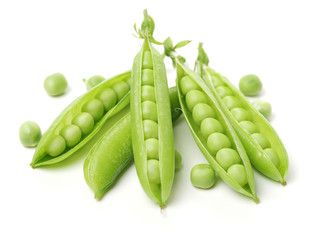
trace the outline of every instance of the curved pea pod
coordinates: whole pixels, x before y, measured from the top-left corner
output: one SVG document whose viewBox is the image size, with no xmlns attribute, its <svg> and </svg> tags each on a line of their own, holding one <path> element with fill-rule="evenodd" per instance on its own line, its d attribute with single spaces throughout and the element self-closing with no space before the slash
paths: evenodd
<svg viewBox="0 0 318 240">
<path fill-rule="evenodd" d="M 203 154 L 211 166 L 224 182 L 238 192 L 248 197 L 252 198 L 255 202 L 259 201 L 256 195 L 255 190 L 254 176 L 250 162 L 243 146 L 239 138 L 236 134 L 230 123 L 224 114 L 215 98 L 211 93 L 209 89 L 200 76 L 190 69 L 177 58 L 175 59 L 177 70 L 177 86 L 180 104 L 182 108 L 185 119 L 189 127 L 195 141 Z M 233 165 L 239 165 L 242 173 L 239 178 L 231 173 L 233 171 L 228 171 Z M 234 159 L 231 155 L 227 160 L 234 161 L 228 165 L 221 159 L 221 155 L 227 151 L 233 153 Z M 196 108 L 203 106 L 201 102 L 204 102 L 204 106 L 209 106 L 205 109 L 210 109 L 210 113 L 206 110 L 207 114 L 199 118 L 196 115 L 205 111 L 201 110 L 197 112 Z M 213 136 L 222 136 L 225 142 L 218 146 L 217 142 L 213 143 L 209 139 L 213 140 Z M 189 100 L 194 90 L 202 96 L 193 102 Z M 206 119 L 211 119 L 212 124 L 209 129 L 203 126 Z M 218 155 L 220 155 L 220 160 L 218 160 Z"/>
<path fill-rule="evenodd" d="M 128 164 L 132 162 L 133 158 L 133 153 L 131 135 L 131 114 L 128 112 L 110 129 L 95 143 L 85 160 L 83 169 L 86 182 L 93 191 L 96 199 L 100 200 L 105 193 L 109 190 L 116 180 L 121 172 L 126 168 Z M 180 108 L 176 87 L 174 87 L 169 89 L 171 106 L 172 106 L 171 111 L 173 121 L 179 118 L 182 112 L 177 110 Z"/>
<path fill-rule="evenodd" d="M 43 135 L 37 147 L 32 161 L 30 165 L 34 168 L 46 165 L 53 164 L 63 161 L 82 147 L 96 134 L 107 121 L 110 118 L 115 115 L 129 105 L 130 97 L 130 87 L 128 83 L 132 73 L 129 71 L 116 76 L 102 83 L 98 86 L 92 89 L 78 98 L 62 111 L 62 112 L 55 120 Z"/>
<path fill-rule="evenodd" d="M 204 73 L 205 79 L 213 95 L 217 100 L 219 104 L 240 138 L 245 148 L 251 162 L 254 167 L 268 178 L 286 184 L 285 178 L 288 170 L 288 158 L 286 150 L 281 140 L 276 132 L 264 116 L 260 114 L 236 87 L 225 77 L 208 67 L 204 67 Z M 223 91 L 225 88 L 228 91 Z"/>
</svg>

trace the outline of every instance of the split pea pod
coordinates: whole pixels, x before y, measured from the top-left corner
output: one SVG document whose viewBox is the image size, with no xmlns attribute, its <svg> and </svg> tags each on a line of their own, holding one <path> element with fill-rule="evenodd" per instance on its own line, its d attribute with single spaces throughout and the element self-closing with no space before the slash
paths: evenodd
<svg viewBox="0 0 318 240">
<path fill-rule="evenodd" d="M 86 158 L 83 166 L 85 180 L 94 193 L 96 199 L 100 200 L 105 193 L 109 190 L 116 180 L 121 172 L 126 168 L 128 164 L 132 162 L 133 158 L 132 142 L 131 137 L 131 117 L 130 113 L 127 113 L 110 129 L 96 142 Z M 172 119 L 174 122 L 181 115 L 180 106 L 176 87 L 174 87 L 169 89 Z"/>
<path fill-rule="evenodd" d="M 116 76 L 104 82 L 78 98 L 62 111 L 62 112 L 55 120 L 43 135 L 37 147 L 32 161 L 30 165 L 34 168 L 46 165 L 57 163 L 63 161 L 82 147 L 96 134 L 107 121 L 111 117 L 119 112 L 129 105 L 130 97 L 130 86 L 128 82 L 131 76 L 131 72 L 129 71 Z"/>
<path fill-rule="evenodd" d="M 173 185 L 175 166 L 175 159 L 173 136 L 173 132 L 167 80 L 164 62 L 162 56 L 151 44 L 155 41 L 152 36 L 154 29 L 154 22 L 145 9 L 144 14 L 144 20 L 138 33 L 140 37 L 145 40 L 140 51 L 136 56 L 133 63 L 132 72 L 131 108 L 132 140 L 135 164 L 138 177 L 145 193 L 156 203 L 163 207 L 165 206 Z"/>
<path fill-rule="evenodd" d="M 208 59 L 202 47 L 202 43 L 199 46 L 199 54 L 197 64 L 197 69 L 201 69 L 201 73 L 210 89 L 212 95 L 216 98 L 222 109 L 240 138 L 245 148 L 251 162 L 254 167 L 268 178 L 285 184 L 286 183 L 285 179 L 288 168 L 288 158 L 286 150 L 282 142 L 273 128 L 264 116 L 258 112 L 237 88 L 225 77 L 208 67 Z"/>
</svg>

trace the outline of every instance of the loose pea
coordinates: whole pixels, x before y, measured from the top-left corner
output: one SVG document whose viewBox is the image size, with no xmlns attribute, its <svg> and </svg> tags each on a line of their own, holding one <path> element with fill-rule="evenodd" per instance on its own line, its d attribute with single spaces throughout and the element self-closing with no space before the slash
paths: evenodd
<svg viewBox="0 0 318 240">
<path fill-rule="evenodd" d="M 261 100 L 257 100 L 252 103 L 252 104 L 256 110 L 260 112 L 266 119 L 269 119 L 271 115 L 272 111 L 271 104 L 265 101 Z"/>
<path fill-rule="evenodd" d="M 142 80 L 142 85 L 149 85 L 154 86 L 154 77 L 153 70 L 151 69 L 143 69 L 142 72 L 142 77 L 141 82 Z"/>
<path fill-rule="evenodd" d="M 159 143 L 158 139 L 152 138 L 148 139 L 146 139 L 145 142 L 146 147 L 147 151 L 147 159 L 159 159 Z"/>
<path fill-rule="evenodd" d="M 213 118 L 205 118 L 201 123 L 200 129 L 201 133 L 204 137 L 204 138 L 208 138 L 209 135 L 216 132 L 222 133 L 224 132 L 224 128 L 223 127 L 219 121 Z"/>
<path fill-rule="evenodd" d="M 245 186 L 243 185 L 247 184 L 247 178 L 245 169 L 243 165 L 241 164 L 235 164 L 230 167 L 229 168 L 227 172 L 228 174 L 242 186 Z"/>
<path fill-rule="evenodd" d="M 79 114 L 72 120 L 73 124 L 77 125 L 81 130 L 83 135 L 85 135 L 91 132 L 91 131 L 94 127 L 94 120 L 93 116 L 86 112 L 83 112 Z"/>
<path fill-rule="evenodd" d="M 253 74 L 249 74 L 244 76 L 240 79 L 239 86 L 239 87 L 242 93 L 247 96 L 255 96 L 259 94 L 259 93 L 262 89 L 262 83 L 259 78 L 259 77 Z"/>
<path fill-rule="evenodd" d="M 143 61 L 142 65 L 143 69 L 153 69 L 153 65 L 151 53 L 150 51 L 145 51 L 143 57 Z"/>
<path fill-rule="evenodd" d="M 209 164 L 199 164 L 195 166 L 194 166 L 191 171 L 190 177 L 192 185 L 198 188 L 207 189 L 211 188 L 215 183 L 215 174 L 213 170 Z"/>
<path fill-rule="evenodd" d="M 256 133 L 259 132 L 259 131 L 256 125 L 250 121 L 244 121 L 240 122 L 241 127 L 245 130 L 250 134 Z"/>
<path fill-rule="evenodd" d="M 230 109 L 241 107 L 241 105 L 240 101 L 237 97 L 231 96 L 227 96 L 223 98 L 223 101 L 229 110 L 232 110 Z"/>
<path fill-rule="evenodd" d="M 104 106 L 104 108 L 106 112 L 108 111 L 116 105 L 117 99 L 116 94 L 114 90 L 110 88 L 106 88 L 97 95 L 97 99 L 101 101 Z"/>
<path fill-rule="evenodd" d="M 67 81 L 64 75 L 60 73 L 57 73 L 50 75 L 45 79 L 44 83 L 44 87 L 47 93 L 52 96 L 56 96 L 60 95 L 64 93 L 68 85 Z"/>
<path fill-rule="evenodd" d="M 51 140 L 47 143 L 46 150 L 47 154 L 48 154 L 53 157 L 55 157 L 59 155 L 64 151 L 66 147 L 66 143 L 63 137 L 59 135 L 56 135 L 51 138 Z"/>
<path fill-rule="evenodd" d="M 156 102 L 155 93 L 154 87 L 152 86 L 146 85 L 141 87 L 141 99 L 142 103 L 144 101 L 149 101 Z"/>
<path fill-rule="evenodd" d="M 82 135 L 81 130 L 77 125 L 67 125 L 69 126 L 65 126 L 61 131 L 60 134 L 65 140 L 66 144 L 68 147 L 72 147 L 76 145 L 80 140 Z"/>
<path fill-rule="evenodd" d="M 225 98 L 224 97 L 232 95 L 233 93 L 230 88 L 229 88 L 225 86 L 220 86 L 216 88 L 216 90 L 218 94 L 221 98 Z"/>
<path fill-rule="evenodd" d="M 85 83 L 87 90 L 89 90 L 94 87 L 96 86 L 105 80 L 105 78 L 103 76 L 99 75 L 95 75 L 93 76 L 86 80 L 87 79 L 83 79 L 84 83 Z"/>
<path fill-rule="evenodd" d="M 92 99 L 85 104 L 84 105 L 82 109 L 83 112 L 86 112 L 92 115 L 94 119 L 95 122 L 99 121 L 102 117 L 104 113 L 104 106 L 101 101 L 100 101 L 97 99 Z"/>
<path fill-rule="evenodd" d="M 202 103 L 198 103 L 198 104 L 194 106 L 192 114 L 193 118 L 196 123 L 196 124 L 200 125 L 203 120 L 207 118 L 213 118 L 215 117 L 215 113 L 211 106 L 207 105 L 209 104 Z"/>
<path fill-rule="evenodd" d="M 160 178 L 160 174 L 159 161 L 156 159 L 149 159 L 151 160 L 147 160 L 147 165 L 148 177 L 150 184 L 160 184 L 161 182 Z"/>
<path fill-rule="evenodd" d="M 259 133 L 255 133 L 251 135 L 254 139 L 263 149 L 268 148 L 272 147 L 271 146 L 270 142 L 268 140 L 264 134 Z"/>
<path fill-rule="evenodd" d="M 225 148 L 229 148 L 231 147 L 231 143 L 227 136 L 221 133 L 213 133 L 208 137 L 207 142 L 207 146 L 211 153 L 215 155 L 220 149 Z"/>
<path fill-rule="evenodd" d="M 206 96 L 202 91 L 198 90 L 190 90 L 186 95 L 186 102 L 188 109 L 192 112 L 193 109 L 196 104 L 201 103 L 208 103 L 208 100 Z"/>
<path fill-rule="evenodd" d="M 175 150 L 175 169 L 177 170 L 181 169 L 182 165 L 182 158 L 179 152 Z"/>
<path fill-rule="evenodd" d="M 272 148 L 268 148 L 264 150 L 265 152 L 276 167 L 278 167 L 280 162 L 279 156 L 278 155 L 274 149 Z"/>
<path fill-rule="evenodd" d="M 144 137 L 145 139 L 152 138 L 158 138 L 158 124 L 155 122 L 151 120 L 143 120 Z"/>
<path fill-rule="evenodd" d="M 246 110 L 242 108 L 235 108 L 231 110 L 232 115 L 235 117 L 238 122 L 250 120 L 251 118 L 251 117 L 250 113 Z"/>
<path fill-rule="evenodd" d="M 237 164 L 241 162 L 241 159 L 238 153 L 238 152 L 233 149 L 229 148 L 224 148 L 220 150 L 219 150 L 216 155 L 216 160 L 219 164 L 225 171 L 231 166 L 234 164 Z"/>
<path fill-rule="evenodd" d="M 143 119 L 147 119 L 152 120 L 157 122 L 157 108 L 156 103 L 155 103 L 151 101 L 145 101 L 143 102 L 142 103 L 142 109 Z"/>
<path fill-rule="evenodd" d="M 119 101 L 129 92 L 130 88 L 128 83 L 123 81 L 117 83 L 112 87 L 116 94 L 118 102 Z"/>
<path fill-rule="evenodd" d="M 217 77 L 213 76 L 212 77 L 212 81 L 215 88 L 220 87 L 218 86 L 223 86 L 224 84 L 222 80 Z"/>
<path fill-rule="evenodd" d="M 19 137 L 21 142 L 23 146 L 28 147 L 33 147 L 37 146 L 37 145 L 40 140 L 42 136 L 41 130 L 39 126 L 35 122 L 31 121 L 26 121 L 20 126 L 19 133 Z"/>
<path fill-rule="evenodd" d="M 200 89 L 198 85 L 188 76 L 184 76 L 181 80 L 180 84 L 182 93 L 185 95 L 190 91 L 193 90 L 198 90 Z"/>
</svg>

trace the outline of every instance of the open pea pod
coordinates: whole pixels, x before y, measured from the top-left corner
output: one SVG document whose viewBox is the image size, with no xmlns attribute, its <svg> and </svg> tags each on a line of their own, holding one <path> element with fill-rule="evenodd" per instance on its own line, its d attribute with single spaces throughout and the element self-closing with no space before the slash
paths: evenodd
<svg viewBox="0 0 318 240">
<path fill-rule="evenodd" d="M 60 162 L 64 160 L 82 147 L 96 134 L 107 121 L 110 118 L 115 115 L 129 105 L 130 99 L 130 86 L 128 82 L 131 76 L 131 72 L 129 71 L 116 76 L 102 83 L 81 96 L 74 101 L 67 107 L 62 112 L 55 120 L 43 135 L 37 147 L 32 161 L 30 165 L 34 168 Z"/>
</svg>

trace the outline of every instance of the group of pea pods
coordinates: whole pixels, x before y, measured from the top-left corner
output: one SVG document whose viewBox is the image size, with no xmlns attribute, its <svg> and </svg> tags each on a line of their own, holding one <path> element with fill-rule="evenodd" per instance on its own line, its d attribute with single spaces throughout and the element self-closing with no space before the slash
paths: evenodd
<svg viewBox="0 0 318 240">
<path fill-rule="evenodd" d="M 153 37 L 154 20 L 144 10 L 144 20 L 141 27 L 137 32 L 144 42 L 140 51 L 134 59 L 132 70 L 121 74 L 99 84 L 77 99 L 62 112 L 43 135 L 37 147 L 31 164 L 34 168 L 57 163 L 66 159 L 82 147 L 99 132 L 104 125 L 110 124 L 109 129 L 93 146 L 84 162 L 84 174 L 86 182 L 94 192 L 96 199 L 101 199 L 127 165 L 134 160 L 136 169 L 141 185 L 148 196 L 161 207 L 165 207 L 173 185 L 175 170 L 180 167 L 181 155 L 174 150 L 173 131 L 173 123 L 182 113 L 198 146 L 211 166 L 221 179 L 236 191 L 259 202 L 255 189 L 254 176 L 251 164 L 266 177 L 284 184 L 288 166 L 288 159 L 286 151 L 278 136 L 269 123 L 225 77 L 208 67 L 208 57 L 200 44 L 199 53 L 194 72 L 187 66 L 184 58 L 178 55 L 175 50 L 187 43 L 180 43 L 173 47 L 170 37 L 164 43 L 165 55 L 172 59 L 177 72 L 176 87 L 168 89 L 166 73 L 162 55 L 152 45 L 158 43 Z M 110 123 L 109 118 L 117 120 Z"/>
</svg>

